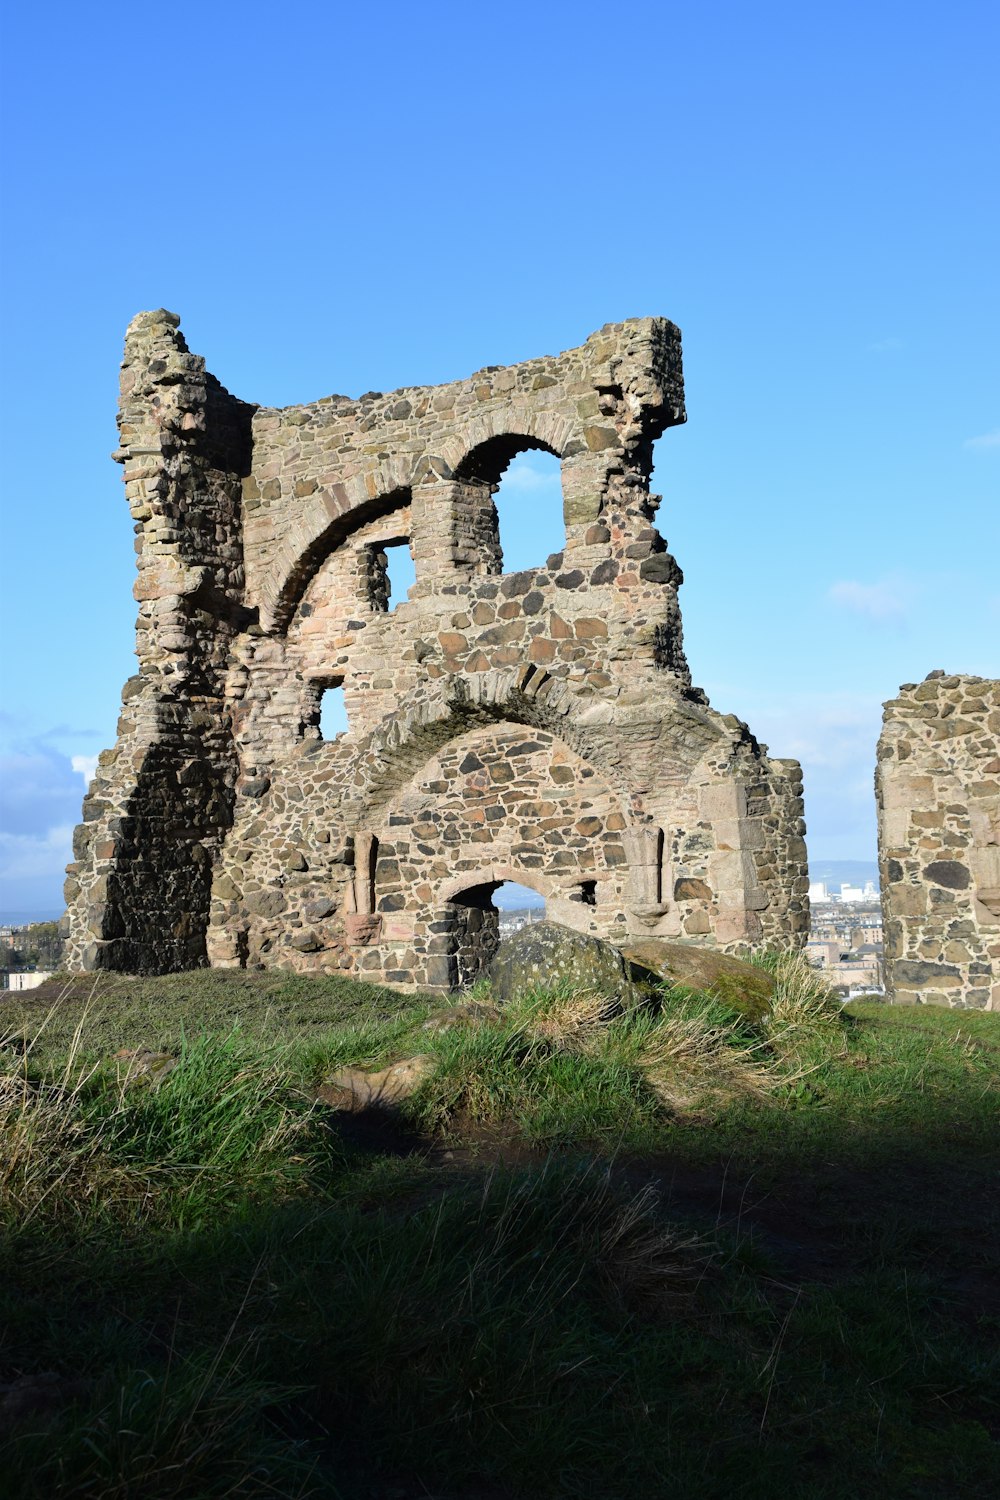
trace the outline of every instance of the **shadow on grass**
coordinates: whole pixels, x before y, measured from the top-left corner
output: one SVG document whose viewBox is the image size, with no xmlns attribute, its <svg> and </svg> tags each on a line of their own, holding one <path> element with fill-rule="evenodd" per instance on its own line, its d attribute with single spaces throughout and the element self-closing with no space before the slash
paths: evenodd
<svg viewBox="0 0 1000 1500">
<path fill-rule="evenodd" d="M 337 1144 L 348 1152 L 365 1157 L 376 1156 L 398 1158 L 416 1157 L 427 1158 L 435 1149 L 435 1143 L 424 1135 L 394 1108 L 372 1104 L 353 1111 L 330 1111 L 326 1118 L 326 1123 Z"/>
<path fill-rule="evenodd" d="M 763 1178 L 745 1158 L 685 1152 L 681 1130 L 666 1153 L 604 1162 L 572 1153 L 519 1170 L 478 1172 L 467 1155 L 456 1177 L 413 1136 L 400 1153 L 375 1150 L 372 1139 L 344 1142 L 348 1173 L 339 1196 L 254 1206 L 185 1232 L 15 1236 L 3 1251 L 3 1374 L 9 1384 L 50 1371 L 71 1399 L 68 1410 L 38 1409 L 3 1459 L 23 1495 L 130 1494 L 140 1476 L 144 1496 L 322 1494 L 366 1500 L 656 1494 L 769 1498 L 781 1491 L 841 1497 L 986 1495 L 997 1471 L 996 1332 L 971 1286 L 963 1293 L 948 1277 L 995 1265 L 995 1161 L 970 1157 L 960 1141 L 979 1124 L 957 1111 L 932 1157 L 860 1128 L 838 1158 L 836 1132 L 804 1131 L 808 1151 L 770 1150 Z"/>
<path fill-rule="evenodd" d="M 653 1095 L 629 1079 L 629 1110 L 588 1096 L 618 1076 L 611 1068 L 538 1053 L 539 1079 L 527 1079 L 534 1053 L 509 1057 L 485 1036 L 466 1050 L 502 1088 L 498 1131 L 517 1164 L 497 1170 L 490 1132 L 470 1116 L 441 1116 L 443 1134 L 423 1135 L 413 1117 L 308 1116 L 309 1128 L 260 1140 L 292 1168 L 234 1178 L 239 1193 L 214 1186 L 216 1144 L 192 1126 L 170 1171 L 204 1178 L 203 1205 L 185 1195 L 184 1215 L 121 1219 L 52 1214 L 10 1234 L 0 1249 L 0 1406 L 16 1424 L 0 1455 L 10 1494 L 25 1496 L 331 1495 L 358 1500 L 496 1500 L 657 1495 L 772 1500 L 774 1494 L 915 1499 L 990 1494 L 998 1477 L 996 1054 L 956 1018 L 924 1017 L 924 1028 L 863 1015 L 770 1099 L 737 1100 L 714 1112 L 665 1114 L 650 1128 Z M 128 1115 L 127 1151 L 148 1139 L 154 1182 L 185 1097 L 194 1125 L 202 1122 L 191 1064 L 190 1096 L 174 1083 Z M 238 1046 L 202 1046 L 219 1069 L 204 1096 L 217 1104 L 246 1072 Z M 562 1102 L 523 1126 L 523 1101 L 550 1076 L 562 1087 Z M 286 1094 L 269 1084 L 255 1095 L 285 1120 Z M 561 1144 L 545 1156 L 547 1128 Z"/>
</svg>

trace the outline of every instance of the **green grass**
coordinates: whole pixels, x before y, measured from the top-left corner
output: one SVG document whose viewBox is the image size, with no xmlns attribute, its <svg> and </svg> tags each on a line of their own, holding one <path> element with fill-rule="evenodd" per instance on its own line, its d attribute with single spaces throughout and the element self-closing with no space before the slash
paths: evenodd
<svg viewBox="0 0 1000 1500">
<path fill-rule="evenodd" d="M 614 1012 L 601 996 L 530 994 L 483 1024 L 424 1029 L 439 1003 L 348 982 L 210 973 L 81 985 L 4 1005 L 0 1106 L 0 1491 L 13 1496 L 342 1496 L 346 1500 L 673 1496 L 986 1497 L 997 1485 L 1000 1200 L 996 1144 L 1000 1073 L 1000 1017 L 865 1003 L 839 1008 L 788 969 L 769 1015 L 741 1019 L 718 997 L 673 993 Z M 313 1098 L 316 1082 L 341 1064 L 375 1067 L 417 1051 L 432 1054 L 435 1070 L 397 1119 L 343 1129 Z M 161 1083 L 129 1083 L 119 1049 L 166 1047 L 179 1061 Z"/>
</svg>

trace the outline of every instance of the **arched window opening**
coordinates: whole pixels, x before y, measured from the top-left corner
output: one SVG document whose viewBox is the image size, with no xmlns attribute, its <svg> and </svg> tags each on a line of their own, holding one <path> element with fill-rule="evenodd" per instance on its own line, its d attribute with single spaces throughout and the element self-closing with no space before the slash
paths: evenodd
<svg viewBox="0 0 1000 1500">
<path fill-rule="evenodd" d="M 275 607 L 275 619 L 284 626 L 291 618 L 318 570 L 328 558 L 349 540 L 352 533 L 372 521 L 387 517 L 412 503 L 410 488 L 400 488 L 359 504 L 352 504 L 347 512 L 333 520 L 304 550 L 282 584 L 279 600 Z M 386 521 L 386 529 L 398 524 L 401 528 L 406 523 L 400 518 L 399 522 Z M 400 535 L 394 541 L 405 541 Z"/>
<path fill-rule="evenodd" d="M 548 556 L 561 553 L 566 545 L 560 460 L 554 455 L 541 449 L 519 453 L 509 462 L 494 492 L 503 573 L 511 573 L 543 566 Z"/>
<path fill-rule="evenodd" d="M 476 981 L 487 969 L 502 939 L 530 922 L 545 919 L 545 901 L 536 891 L 510 881 L 481 884 L 455 895 L 450 903 L 453 917 L 452 946 L 455 982 L 460 989 Z"/>
<path fill-rule="evenodd" d="M 409 537 L 395 537 L 368 546 L 368 585 L 369 599 L 373 609 L 382 612 L 389 612 L 408 598 L 409 590 L 416 582 L 415 569 Z"/>
<path fill-rule="evenodd" d="M 318 726 L 321 739 L 331 741 L 347 731 L 349 727 L 345 701 L 343 680 L 320 685 L 318 696 Z"/>
<path fill-rule="evenodd" d="M 526 434 L 501 434 L 485 441 L 470 451 L 456 468 L 463 529 L 480 553 L 480 570 L 491 574 L 532 570 L 544 566 L 548 556 L 563 552 L 565 537 L 560 458 L 541 440 Z"/>
</svg>

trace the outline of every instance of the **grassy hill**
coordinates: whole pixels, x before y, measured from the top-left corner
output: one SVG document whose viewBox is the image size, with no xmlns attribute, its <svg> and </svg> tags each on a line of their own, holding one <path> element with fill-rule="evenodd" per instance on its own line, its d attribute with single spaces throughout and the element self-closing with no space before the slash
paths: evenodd
<svg viewBox="0 0 1000 1500">
<path fill-rule="evenodd" d="M 617 1005 L 595 994 L 532 994 L 498 1011 L 483 993 L 457 1007 L 338 979 L 220 972 L 59 982 L 4 1000 L 0 1016 L 0 1468 L 10 1496 L 332 1496 L 350 1500 L 514 1500 L 519 1497 L 987 1496 L 997 1484 L 1000 1297 L 996 1127 L 1000 1082 L 1000 1016 L 857 1003 L 841 1011 L 796 965 L 781 961 L 770 1013 L 751 1022 L 714 996 L 673 990 Z M 350 1113 L 330 1107 L 330 1079 L 345 1066 L 373 1070 L 414 1055 L 423 1059 L 419 1088 L 398 1105 Z"/>
</svg>

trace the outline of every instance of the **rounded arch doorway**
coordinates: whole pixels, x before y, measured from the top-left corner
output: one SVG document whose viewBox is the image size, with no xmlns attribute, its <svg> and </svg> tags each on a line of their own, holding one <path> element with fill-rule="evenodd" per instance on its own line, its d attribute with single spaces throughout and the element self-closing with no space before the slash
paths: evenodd
<svg viewBox="0 0 1000 1500">
<path fill-rule="evenodd" d="M 545 918 L 545 892 L 529 885 L 520 877 L 485 880 L 453 893 L 447 902 L 445 920 L 452 971 L 450 981 L 453 988 L 466 988 L 486 972 L 502 939 L 525 925 Z"/>
</svg>

